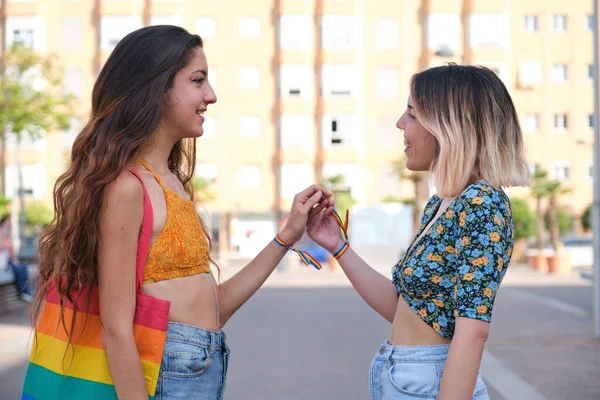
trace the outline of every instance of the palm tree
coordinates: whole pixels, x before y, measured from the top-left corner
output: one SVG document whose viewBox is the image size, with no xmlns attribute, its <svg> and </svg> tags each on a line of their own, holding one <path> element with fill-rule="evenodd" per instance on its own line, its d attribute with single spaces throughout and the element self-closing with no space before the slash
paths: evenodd
<svg viewBox="0 0 600 400">
<path fill-rule="evenodd" d="M 357 202 L 352 197 L 351 191 L 348 188 L 345 183 L 345 178 L 343 174 L 338 174 L 323 178 L 322 185 L 326 187 L 331 190 L 334 199 L 336 204 L 336 210 L 340 216 L 344 216 L 347 210 L 348 210 Z"/>
<path fill-rule="evenodd" d="M 558 251 L 560 243 L 560 231 L 557 217 L 558 199 L 560 196 L 571 192 L 573 190 L 571 189 L 563 187 L 562 182 L 555 180 L 551 180 L 546 183 L 546 191 L 548 199 L 548 214 L 551 245 L 556 252 Z"/>
<path fill-rule="evenodd" d="M 535 197 L 536 203 L 535 209 L 536 219 L 536 238 L 537 248 L 540 254 L 543 250 L 544 244 L 543 240 L 544 230 L 544 219 L 542 205 L 543 200 L 548 197 L 548 173 L 544 170 L 537 168 L 532 177 L 532 184 L 530 188 L 531 195 Z"/>
</svg>

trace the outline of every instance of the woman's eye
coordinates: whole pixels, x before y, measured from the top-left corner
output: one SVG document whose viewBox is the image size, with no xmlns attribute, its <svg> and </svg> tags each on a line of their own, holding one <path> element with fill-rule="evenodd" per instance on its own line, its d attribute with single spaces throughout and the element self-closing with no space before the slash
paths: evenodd
<svg viewBox="0 0 600 400">
<path fill-rule="evenodd" d="M 201 84 L 203 83 L 205 78 L 201 77 L 202 78 L 193 79 L 192 81 L 197 84 Z"/>
</svg>

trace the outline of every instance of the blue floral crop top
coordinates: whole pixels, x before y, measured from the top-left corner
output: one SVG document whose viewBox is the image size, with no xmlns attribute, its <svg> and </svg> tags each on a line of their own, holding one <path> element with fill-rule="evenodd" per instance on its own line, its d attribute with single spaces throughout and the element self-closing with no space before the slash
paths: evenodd
<svg viewBox="0 0 600 400">
<path fill-rule="evenodd" d="M 493 187 L 485 181 L 480 181 L 467 187 L 432 225 L 428 232 L 415 245 L 415 241 L 435 216 L 442 202 L 441 198 L 435 195 L 430 199 L 425 208 L 420 227 L 408 251 L 392 270 L 393 280 L 398 292 L 415 312 L 440 335 L 447 338 L 453 338 L 456 317 L 467 317 L 490 322 L 495 296 L 510 260 L 514 241 L 514 227 L 509 199 L 504 192 Z"/>
</svg>

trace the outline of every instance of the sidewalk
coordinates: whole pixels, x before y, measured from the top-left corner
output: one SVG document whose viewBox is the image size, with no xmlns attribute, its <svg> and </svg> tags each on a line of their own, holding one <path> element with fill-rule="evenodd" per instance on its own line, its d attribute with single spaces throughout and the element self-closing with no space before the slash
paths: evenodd
<svg viewBox="0 0 600 400">
<path fill-rule="evenodd" d="M 500 289 L 493 315 L 493 322 L 482 365 L 483 375 L 490 389 L 492 400 L 600 400 L 600 342 L 592 338 L 592 282 L 576 274 L 560 277 L 536 272 L 523 265 L 511 265 Z M 19 310 L 0 316 L 0 399 L 12 399 L 22 382 L 28 355 L 26 348 L 30 338 L 30 332 L 27 307 L 24 303 Z M 298 266 L 275 271 L 265 284 L 265 288 L 279 288 L 318 287 L 322 289 L 349 287 L 349 282 L 341 271 L 318 270 Z M 223 263 L 222 280 L 226 280 L 241 268 L 245 263 L 241 261 L 234 264 Z M 382 271 L 387 268 L 382 265 L 377 269 Z"/>
</svg>

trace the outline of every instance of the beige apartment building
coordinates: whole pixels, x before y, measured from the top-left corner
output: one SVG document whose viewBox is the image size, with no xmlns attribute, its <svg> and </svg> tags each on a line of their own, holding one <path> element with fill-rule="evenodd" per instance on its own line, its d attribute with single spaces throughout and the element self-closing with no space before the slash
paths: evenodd
<svg viewBox="0 0 600 400">
<path fill-rule="evenodd" d="M 209 75 L 219 102 L 208 109 L 204 137 L 200 139 L 197 174 L 215 180 L 212 189 L 217 199 L 206 206 L 223 250 L 230 248 L 229 238 L 253 226 L 268 233 L 290 205 L 294 194 L 313 182 L 341 173 L 354 198 L 363 205 L 375 205 L 388 196 L 411 197 L 411 184 L 398 182 L 391 172 L 393 163 L 403 156 L 403 139 L 395 124 L 405 107 L 410 76 L 415 72 L 450 61 L 486 65 L 498 73 L 510 91 L 518 109 L 529 150 L 531 167 L 540 166 L 575 190 L 561 200 L 577 216 L 592 200 L 593 33 L 592 0 L 421 0 L 37 0 L 3 0 L 4 46 L 21 40 L 41 52 L 59 54 L 65 68 L 64 89 L 80 98 L 71 131 L 50 134 L 41 141 L 26 143 L 23 152 L 25 185 L 33 188 L 33 197 L 50 202 L 54 180 L 63 170 L 70 145 L 89 112 L 89 100 L 94 80 L 113 47 L 126 33 L 149 24 L 175 24 L 202 35 L 210 68 Z M 7 147 L 7 193 L 14 191 L 15 177 L 13 146 Z M 527 189 L 512 189 L 510 195 L 526 196 Z"/>
</svg>

